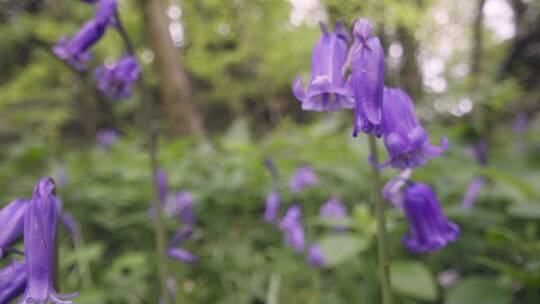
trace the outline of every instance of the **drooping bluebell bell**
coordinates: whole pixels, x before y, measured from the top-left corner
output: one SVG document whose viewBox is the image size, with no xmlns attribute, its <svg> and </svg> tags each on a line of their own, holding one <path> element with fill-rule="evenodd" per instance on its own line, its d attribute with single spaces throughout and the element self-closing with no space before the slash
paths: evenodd
<svg viewBox="0 0 540 304">
<path fill-rule="evenodd" d="M 357 136 L 362 131 L 369 134 L 380 136 L 381 111 L 383 100 L 384 74 L 384 51 L 378 37 L 372 35 L 372 25 L 367 19 L 361 18 L 355 22 L 353 29 L 354 42 L 349 51 L 348 58 L 352 65 L 351 84 L 354 93 L 355 103 L 355 118 L 353 136 Z"/>
<path fill-rule="evenodd" d="M 162 169 L 158 169 L 156 172 L 156 179 L 158 196 L 162 204 L 165 204 L 167 200 L 168 194 L 168 185 L 167 176 L 166 172 Z"/>
<path fill-rule="evenodd" d="M 280 196 L 279 192 L 275 191 L 269 192 L 266 198 L 266 203 L 265 210 L 263 218 L 264 218 L 264 221 L 269 222 L 271 223 L 276 221 L 279 208 L 280 204 Z"/>
<path fill-rule="evenodd" d="M 169 257 L 177 260 L 184 263 L 189 264 L 193 264 L 197 262 L 198 261 L 198 257 L 192 254 L 186 250 L 182 248 L 176 247 L 169 247 L 166 252 Z"/>
<path fill-rule="evenodd" d="M 312 57 L 312 75 L 307 87 L 305 89 L 300 76 L 293 81 L 293 93 L 296 98 L 301 101 L 303 110 L 320 111 L 338 111 L 344 108 L 349 109 L 354 107 L 354 100 L 352 96 L 352 91 L 342 72 L 347 56 L 349 37 L 341 21 L 338 21 L 335 25 L 333 34 L 329 32 L 326 25 L 322 23 L 320 24 L 322 35 L 313 50 Z"/>
<path fill-rule="evenodd" d="M 117 132 L 113 129 L 108 128 L 110 129 L 105 129 L 98 132 L 96 136 L 96 140 L 98 145 L 101 149 L 107 150 L 109 149 L 115 144 L 119 137 Z"/>
<path fill-rule="evenodd" d="M 316 184 L 318 179 L 316 174 L 312 167 L 305 165 L 297 168 L 291 177 L 289 181 L 289 189 L 293 192 L 300 192 L 306 188 L 310 187 Z"/>
<path fill-rule="evenodd" d="M 193 198 L 190 192 L 186 191 L 177 191 L 175 195 L 167 199 L 167 202 L 164 208 L 165 214 L 171 217 L 179 216 L 180 220 L 185 224 L 193 224 L 195 220 L 192 207 L 193 205 Z"/>
<path fill-rule="evenodd" d="M 26 200 L 20 199 L 16 199 L 1 209 L 0 210 L 0 259 L 3 255 L 3 251 L 13 242 L 23 234 L 24 226 L 24 219 L 25 215 L 30 203 Z"/>
<path fill-rule="evenodd" d="M 316 243 L 311 245 L 308 251 L 307 260 L 310 265 L 314 267 L 321 267 L 325 266 L 325 260 L 323 252 L 319 244 Z"/>
<path fill-rule="evenodd" d="M 103 65 L 95 69 L 95 74 L 98 84 L 98 89 L 105 95 L 114 100 L 122 100 L 131 97 L 132 93 L 132 87 L 139 77 L 140 73 L 140 69 L 135 56 L 126 56 L 120 59 L 112 66 Z"/>
<path fill-rule="evenodd" d="M 383 111 L 382 120 L 384 142 L 390 158 L 381 166 L 389 165 L 400 169 L 415 168 L 426 164 L 427 158 L 440 157 L 448 147 L 448 141 L 445 137 L 441 139 L 441 146 L 435 146 L 431 144 L 427 133 L 422 127 L 415 116 L 413 103 L 411 99 L 405 92 L 398 88 L 385 88 L 384 93 Z"/>
<path fill-rule="evenodd" d="M 408 182 L 413 170 L 411 169 L 405 169 L 396 176 L 387 182 L 383 188 L 382 193 L 383 197 L 391 202 L 394 207 L 400 210 L 403 210 L 403 200 L 402 196 L 401 189 Z"/>
<path fill-rule="evenodd" d="M 73 302 L 68 300 L 77 294 L 63 295 L 54 290 L 53 284 L 52 271 L 54 244 L 58 214 L 58 203 L 54 192 L 55 188 L 53 180 L 49 178 L 41 178 L 34 190 L 30 205 L 25 215 L 24 230 L 24 239 L 25 257 L 27 276 L 27 283 L 25 293 L 21 303 L 44 303 L 51 302 L 57 304 L 69 304 Z"/>
<path fill-rule="evenodd" d="M 26 266 L 24 262 L 14 260 L 4 268 L 0 270 L 0 304 L 6 304 L 13 300 L 19 296 L 23 293 L 26 285 Z"/>
<path fill-rule="evenodd" d="M 345 218 L 347 215 L 347 211 L 345 207 L 340 200 L 336 197 L 331 197 L 326 203 L 322 205 L 319 212 L 319 216 L 323 219 L 338 220 Z M 333 228 L 334 231 L 343 231 L 346 227 L 339 225 L 334 225 Z"/>
<path fill-rule="evenodd" d="M 177 246 L 181 244 L 183 242 L 189 239 L 193 234 L 194 233 L 194 229 L 192 225 L 184 225 L 179 229 L 177 230 L 171 239 L 170 244 L 170 246 Z"/>
<path fill-rule="evenodd" d="M 63 37 L 57 42 L 53 48 L 53 53 L 59 58 L 66 61 L 75 69 L 79 71 L 83 71 L 86 70 L 86 62 L 90 60 L 91 58 L 90 48 L 102 38 L 108 26 L 113 20 L 116 9 L 116 0 L 101 0 L 98 6 L 94 19 L 87 21 L 75 35 L 71 38 Z"/>
<path fill-rule="evenodd" d="M 478 176 L 480 177 L 475 177 L 469 184 L 464 196 L 462 200 L 461 206 L 466 209 L 468 209 L 472 208 L 478 196 L 486 181 L 484 177 Z"/>
<path fill-rule="evenodd" d="M 60 214 L 60 219 L 63 225 L 67 230 L 71 236 L 72 240 L 75 242 L 81 240 L 81 234 L 76 221 L 70 213 L 66 211 L 62 211 Z"/>
<path fill-rule="evenodd" d="M 284 232 L 285 236 L 285 243 L 292 247 L 297 253 L 303 252 L 305 245 L 305 232 L 301 221 L 302 215 L 302 211 L 298 205 L 292 205 L 286 212 L 279 224 L 280 229 Z"/>
<path fill-rule="evenodd" d="M 409 230 L 404 236 L 402 241 L 405 247 L 412 252 L 418 253 L 427 252 L 440 249 L 458 238 L 460 233 L 459 227 L 454 223 L 448 220 L 441 209 L 440 204 L 434 192 L 427 184 L 421 183 L 413 183 L 408 185 L 403 194 L 403 207 L 407 218 L 409 222 Z"/>
</svg>

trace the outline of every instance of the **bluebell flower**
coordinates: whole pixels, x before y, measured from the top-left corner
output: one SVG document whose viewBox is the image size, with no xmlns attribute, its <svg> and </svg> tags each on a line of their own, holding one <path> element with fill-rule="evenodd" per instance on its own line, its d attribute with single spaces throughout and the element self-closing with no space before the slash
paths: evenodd
<svg viewBox="0 0 540 304">
<path fill-rule="evenodd" d="M 279 224 L 280 229 L 284 232 L 285 236 L 285 243 L 290 246 L 298 253 L 303 252 L 305 245 L 305 232 L 301 222 L 302 215 L 302 211 L 298 205 L 292 205 L 286 212 Z"/>
<path fill-rule="evenodd" d="M 109 149 L 115 144 L 119 137 L 117 132 L 113 129 L 106 129 L 99 131 L 96 136 L 96 140 L 98 145 L 101 149 L 107 150 Z"/>
<path fill-rule="evenodd" d="M 162 169 L 158 169 L 156 172 L 156 179 L 158 196 L 162 204 L 165 204 L 167 200 L 168 194 L 168 181 L 166 172 Z"/>
<path fill-rule="evenodd" d="M 277 214 L 279 209 L 280 203 L 280 196 L 279 192 L 275 191 L 272 191 L 267 195 L 266 200 L 266 205 L 264 215 L 264 220 L 267 222 L 275 222 L 277 218 Z"/>
<path fill-rule="evenodd" d="M 9 303 L 23 293 L 26 285 L 26 266 L 24 262 L 14 260 L 4 268 L 0 270 L 0 303 L 5 304 Z"/>
<path fill-rule="evenodd" d="M 171 247 L 167 249 L 167 255 L 171 258 L 175 259 L 183 263 L 189 264 L 193 264 L 197 262 L 198 261 L 198 257 L 192 254 L 186 250 L 182 248 L 176 247 Z"/>
<path fill-rule="evenodd" d="M 66 211 L 64 211 L 60 213 L 60 219 L 63 225 L 67 230 L 72 238 L 74 242 L 81 240 L 81 234 L 76 221 L 70 213 Z"/>
<path fill-rule="evenodd" d="M 320 24 L 322 35 L 315 47 L 312 54 L 312 63 L 311 78 L 307 88 L 304 88 L 300 75 L 293 81 L 293 93 L 296 98 L 301 101 L 303 110 L 322 111 L 338 111 L 344 108 L 349 109 L 354 107 L 354 100 L 352 96 L 352 91 L 342 72 L 347 56 L 349 38 L 343 25 L 339 20 L 335 25 L 334 32 L 330 33 L 324 23 Z"/>
<path fill-rule="evenodd" d="M 459 227 L 454 223 L 448 220 L 441 209 L 440 204 L 434 192 L 427 184 L 421 183 L 413 183 L 408 185 L 403 194 L 403 207 L 407 218 L 409 222 L 409 229 L 403 238 L 403 243 L 406 248 L 412 252 L 419 253 L 437 250 L 456 240 L 459 236 L 460 232 Z"/>
<path fill-rule="evenodd" d="M 472 208 L 478 196 L 486 181 L 484 177 L 475 177 L 470 183 L 462 200 L 461 206 L 466 209 L 468 209 Z"/>
<path fill-rule="evenodd" d="M 336 197 L 331 197 L 326 203 L 321 206 L 319 213 L 320 218 L 324 219 L 337 220 L 344 219 L 347 215 L 347 211 L 345 207 L 340 200 Z M 347 228 L 340 225 L 334 225 L 333 227 L 334 231 L 342 231 Z"/>
<path fill-rule="evenodd" d="M 307 260 L 309 264 L 310 265 L 314 267 L 321 267 L 325 266 L 325 260 L 322 249 L 317 243 L 311 245 L 308 251 Z"/>
<path fill-rule="evenodd" d="M 378 37 L 372 36 L 372 25 L 367 19 L 361 18 L 355 22 L 353 29 L 354 42 L 349 51 L 348 57 L 352 64 L 351 85 L 353 90 L 356 105 L 355 110 L 355 118 L 353 136 L 357 136 L 362 131 L 369 134 L 380 136 L 380 129 L 383 98 L 384 76 L 384 51 Z"/>
<path fill-rule="evenodd" d="M 305 165 L 297 168 L 291 177 L 289 181 L 289 189 L 293 192 L 300 192 L 306 188 L 310 187 L 316 184 L 318 180 L 314 170 L 309 166 Z"/>
<path fill-rule="evenodd" d="M 418 121 L 414 112 L 414 106 L 412 100 L 405 92 L 398 88 L 385 88 L 384 92 L 383 113 L 383 136 L 385 145 L 389 155 L 389 159 L 381 166 L 389 165 L 399 169 L 416 168 L 426 164 L 427 158 L 440 157 L 448 147 L 448 141 L 445 137 L 441 139 L 441 146 L 435 146 L 431 144 L 427 133 L 422 127 Z"/>
<path fill-rule="evenodd" d="M 70 304 L 73 302 L 68 299 L 77 295 L 63 295 L 54 290 L 53 283 L 52 272 L 54 241 L 56 232 L 58 205 L 57 199 L 54 193 L 55 188 L 54 183 L 51 178 L 41 178 L 34 190 L 30 205 L 25 215 L 24 230 L 24 237 L 25 259 L 27 272 L 27 283 L 25 293 L 21 303 L 44 303 L 51 302 L 57 304 Z"/>
<path fill-rule="evenodd" d="M 3 251 L 9 247 L 13 242 L 23 234 L 24 226 L 24 218 L 27 210 L 31 202 L 21 199 L 16 199 L 1 209 L 0 210 L 0 259 L 3 255 Z"/>
<path fill-rule="evenodd" d="M 140 69 L 135 56 L 126 56 L 120 59 L 112 66 L 103 65 L 95 69 L 95 74 L 98 84 L 98 89 L 105 95 L 114 100 L 120 100 L 128 98 L 132 96 L 132 88 L 139 77 L 140 73 Z"/>
</svg>

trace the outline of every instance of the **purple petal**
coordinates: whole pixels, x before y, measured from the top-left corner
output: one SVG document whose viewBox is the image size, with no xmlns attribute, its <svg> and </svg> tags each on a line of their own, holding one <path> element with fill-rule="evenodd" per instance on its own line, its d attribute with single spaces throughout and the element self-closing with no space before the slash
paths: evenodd
<svg viewBox="0 0 540 304">
<path fill-rule="evenodd" d="M 24 226 L 24 220 L 26 212 L 31 202 L 21 199 L 16 199 L 4 207 L 0 211 L 0 259 L 3 255 L 3 251 L 13 242 L 23 234 Z"/>
<path fill-rule="evenodd" d="M 193 264 L 197 262 L 199 258 L 189 252 L 181 248 L 176 247 L 172 247 L 168 249 L 167 250 L 167 255 L 171 258 L 175 259 L 181 262 L 188 264 Z"/>
</svg>

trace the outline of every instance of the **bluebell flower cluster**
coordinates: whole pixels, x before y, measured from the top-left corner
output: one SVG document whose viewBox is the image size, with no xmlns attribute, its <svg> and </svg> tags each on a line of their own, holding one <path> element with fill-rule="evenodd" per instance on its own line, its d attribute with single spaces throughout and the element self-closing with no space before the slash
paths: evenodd
<svg viewBox="0 0 540 304">
<path fill-rule="evenodd" d="M 88 3 L 95 4 L 96 8 L 95 14 L 93 18 L 85 23 L 76 34 L 71 37 L 61 37 L 53 48 L 53 53 L 60 59 L 65 61 L 77 71 L 82 72 L 87 70 L 87 62 L 92 59 L 91 49 L 105 34 L 107 29 L 110 27 L 118 28 L 119 23 L 116 0 L 87 0 Z M 132 86 L 136 82 L 140 75 L 140 67 L 133 53 L 122 57 L 112 64 L 99 66 L 95 71 L 95 76 L 98 83 L 98 89 L 105 95 L 114 100 L 122 100 L 131 97 L 132 93 Z"/>
<path fill-rule="evenodd" d="M 6 250 L 22 235 L 24 240 L 24 261 L 13 260 L 11 264 L 0 270 L 0 303 L 7 303 L 23 294 L 21 303 L 42 303 L 71 304 L 70 299 L 78 294 L 63 295 L 54 290 L 52 272 L 54 244 L 59 211 L 61 203 L 55 194 L 55 186 L 52 179 L 47 177 L 40 179 L 34 190 L 31 200 L 17 199 L 0 210 L 0 253 Z"/>
<path fill-rule="evenodd" d="M 274 189 L 267 194 L 263 219 L 267 223 L 275 224 L 280 229 L 283 234 L 284 243 L 288 246 L 293 249 L 296 254 L 301 254 L 306 252 L 306 261 L 310 266 L 318 268 L 326 266 L 326 264 L 323 250 L 317 242 L 312 242 L 308 244 L 306 233 L 303 222 L 303 212 L 300 204 L 296 203 L 289 206 L 282 217 L 280 218 L 279 213 L 281 205 L 281 196 L 279 183 L 277 169 L 274 163 L 267 160 L 266 164 L 273 179 Z M 321 207 L 319 213 L 319 218 L 323 221 L 327 220 L 337 222 L 331 225 L 332 233 L 341 233 L 346 231 L 346 227 L 339 222 L 347 217 L 347 211 L 343 203 L 336 197 L 332 195 Z M 288 189 L 290 193 L 298 194 L 313 186 L 318 182 L 318 177 L 314 169 L 311 166 L 303 165 L 295 169 L 288 181 Z"/>
<path fill-rule="evenodd" d="M 448 146 L 448 139 L 442 138 L 439 147 L 430 143 L 428 134 L 419 122 L 415 114 L 414 104 L 410 96 L 400 88 L 385 87 L 385 65 L 384 50 L 378 37 L 373 34 L 373 26 L 367 19 L 361 18 L 354 23 L 350 36 L 341 22 L 336 22 L 334 33 L 329 33 L 325 25 L 321 25 L 322 35 L 313 50 L 311 72 L 312 76 L 307 88 L 303 89 L 299 78 L 295 79 L 292 86 L 293 95 L 302 102 L 302 109 L 314 111 L 335 111 L 350 108 L 350 101 L 354 100 L 355 115 L 353 133 L 355 137 L 361 132 L 383 138 L 389 158 L 381 164 L 372 164 L 380 168 L 389 167 L 407 171 L 410 177 L 409 171 L 425 165 L 428 159 L 442 156 Z M 459 228 L 445 217 L 432 189 L 422 183 L 416 184 L 408 181 L 408 177 L 398 176 L 385 187 L 385 196 L 397 207 L 404 211 L 410 224 L 410 230 L 403 240 L 405 247 L 414 252 L 424 252 L 441 248 L 449 242 L 456 240 L 459 234 Z M 329 205 L 328 210 L 338 210 L 336 203 Z M 437 225 L 427 224 L 431 219 L 437 219 Z M 477 182 L 474 186 L 478 187 L 481 183 Z"/>
</svg>

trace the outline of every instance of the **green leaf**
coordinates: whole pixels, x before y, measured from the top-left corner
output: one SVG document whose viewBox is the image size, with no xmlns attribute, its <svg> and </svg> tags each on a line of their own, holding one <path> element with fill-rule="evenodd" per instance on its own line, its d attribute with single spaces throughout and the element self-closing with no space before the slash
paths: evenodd
<svg viewBox="0 0 540 304">
<path fill-rule="evenodd" d="M 396 261 L 391 264 L 391 273 L 392 287 L 395 292 L 414 298 L 422 300 L 433 301 L 437 300 L 437 288 L 431 271 L 423 264 L 419 262 L 409 261 Z"/>
<path fill-rule="evenodd" d="M 540 204 L 528 203 L 524 203 L 526 204 L 514 204 L 510 206 L 507 210 L 508 214 L 515 217 L 533 219 L 540 219 Z"/>
<path fill-rule="evenodd" d="M 448 294 L 445 304 L 506 304 L 511 303 L 512 295 L 509 290 L 503 289 L 494 284 L 493 278 L 475 277 L 471 277 L 464 280 L 451 290 Z"/>
<path fill-rule="evenodd" d="M 319 242 L 327 266 L 332 267 L 337 265 L 354 256 L 358 255 L 359 253 L 367 248 L 368 244 L 367 240 L 363 239 L 351 234 L 337 234 L 324 237 Z"/>
</svg>

